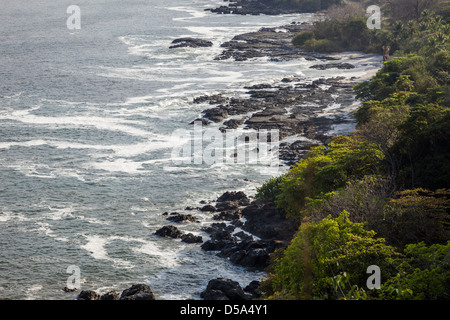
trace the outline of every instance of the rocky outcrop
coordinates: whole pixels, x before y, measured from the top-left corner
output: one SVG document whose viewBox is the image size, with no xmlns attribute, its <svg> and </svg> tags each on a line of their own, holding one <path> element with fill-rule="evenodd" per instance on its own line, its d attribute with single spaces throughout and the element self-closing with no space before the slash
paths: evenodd
<svg viewBox="0 0 450 320">
<path fill-rule="evenodd" d="M 190 214 L 183 214 L 176 212 L 168 213 L 167 212 L 163 213 L 164 216 L 168 216 L 166 220 L 177 223 L 188 222 L 194 222 L 199 223 L 198 218 Z"/>
<path fill-rule="evenodd" d="M 170 226 L 165 226 L 159 229 L 155 232 L 155 236 L 156 235 L 163 237 L 177 238 L 181 238 L 182 234 L 183 233 L 174 226 L 168 225 Z"/>
<path fill-rule="evenodd" d="M 298 226 L 280 216 L 274 206 L 251 201 L 243 191 L 233 191 L 222 194 L 215 202 L 218 213 L 214 215 L 214 220 L 222 220 L 223 222 L 213 223 L 209 226 L 201 229 L 211 237 L 201 245 L 202 250 L 216 252 L 217 256 L 229 259 L 233 263 L 241 266 L 263 270 L 269 265 L 270 259 L 270 254 L 276 249 L 286 245 L 295 232 Z M 255 235 L 261 239 L 255 239 L 253 235 Z M 245 222 L 241 221 L 244 216 Z"/>
<path fill-rule="evenodd" d="M 121 294 L 120 294 L 115 291 L 111 291 L 106 293 L 101 296 L 94 291 L 90 290 L 85 290 L 80 292 L 80 293 L 76 298 L 76 300 L 156 300 L 154 295 L 151 289 L 148 285 L 144 284 L 134 284 L 130 288 L 123 290 Z"/>
<path fill-rule="evenodd" d="M 223 122 L 222 131 L 241 128 L 245 127 L 249 129 L 258 130 L 265 129 L 269 130 L 274 129 L 278 130 L 280 140 L 290 136 L 302 135 L 303 139 L 281 144 L 279 150 L 279 158 L 287 165 L 292 165 L 302 158 L 311 147 L 326 143 L 329 138 L 334 135 L 333 130 L 334 126 L 354 123 L 354 118 L 347 110 L 354 104 L 353 85 L 357 84 L 343 77 L 325 78 L 309 81 L 295 77 L 285 78 L 274 84 L 264 83 L 247 87 L 247 97 L 230 97 L 226 99 L 216 94 L 211 96 L 211 100 L 208 100 L 208 96 L 201 96 L 201 99 L 194 99 L 194 103 L 214 105 L 214 102 L 221 101 L 219 105 L 206 109 L 203 114 L 206 126 L 212 121 Z M 240 115 L 241 119 L 235 119 Z"/>
<path fill-rule="evenodd" d="M 200 294 L 200 297 L 205 300 L 233 300 L 237 301 L 242 300 L 249 300 L 250 296 L 246 294 L 238 282 L 228 279 L 220 278 L 210 280 L 208 284 L 206 289 Z"/>
<path fill-rule="evenodd" d="M 200 236 L 196 236 L 191 233 L 187 233 L 189 234 L 182 235 L 181 238 L 182 241 L 188 243 L 202 243 L 203 241 L 202 237 Z"/>
<path fill-rule="evenodd" d="M 262 28 L 257 31 L 238 35 L 220 46 L 225 50 L 214 59 L 217 60 L 223 60 L 232 59 L 236 61 L 244 61 L 257 58 L 266 57 L 273 61 L 284 61 L 296 59 L 302 56 L 302 50 L 292 44 L 292 39 L 300 32 L 310 31 L 313 25 L 309 23 L 295 23 L 273 28 Z M 305 55 L 310 56 L 310 54 Z"/>
<path fill-rule="evenodd" d="M 156 300 L 154 295 L 152 291 L 148 285 L 144 284 L 136 284 L 127 289 L 123 291 L 120 297 L 120 300 Z"/>
<path fill-rule="evenodd" d="M 339 69 L 354 69 L 355 67 L 355 66 L 349 63 L 329 63 L 327 64 L 320 64 L 311 66 L 310 68 L 315 69 L 321 70 L 325 70 L 334 68 Z"/>
<path fill-rule="evenodd" d="M 172 41 L 172 46 L 168 47 L 171 49 L 180 48 L 190 47 L 192 48 L 205 47 L 210 47 L 214 45 L 211 41 L 193 38 L 187 37 L 183 38 L 179 38 Z"/>
<path fill-rule="evenodd" d="M 251 15 L 259 15 L 261 14 L 268 15 L 293 14 L 298 13 L 304 13 L 309 11 L 305 10 L 300 6 L 294 2 L 285 1 L 285 2 L 274 1 L 260 0 L 233 0 L 226 6 L 220 6 L 216 8 L 210 9 L 204 9 L 214 13 L 221 14 L 228 14 Z"/>
<path fill-rule="evenodd" d="M 120 296 L 120 294 L 118 292 L 114 291 L 110 291 L 100 296 L 100 300 L 119 300 Z"/>
<path fill-rule="evenodd" d="M 84 290 L 80 292 L 80 294 L 75 298 L 78 300 L 99 300 L 99 296 L 100 297 L 95 291 L 89 290 Z"/>
<path fill-rule="evenodd" d="M 274 204 L 270 202 L 253 201 L 252 204 L 243 209 L 242 213 L 246 220 L 246 221 L 241 228 L 256 236 L 267 241 L 272 241 L 281 245 L 287 245 L 298 229 L 299 225 L 292 220 L 284 218 L 278 211 Z"/>
</svg>

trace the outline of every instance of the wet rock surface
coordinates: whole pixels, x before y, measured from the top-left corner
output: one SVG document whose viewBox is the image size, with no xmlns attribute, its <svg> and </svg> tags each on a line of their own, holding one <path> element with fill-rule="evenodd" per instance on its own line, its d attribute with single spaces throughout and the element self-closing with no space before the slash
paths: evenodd
<svg viewBox="0 0 450 320">
<path fill-rule="evenodd" d="M 214 220 L 219 220 L 222 222 L 213 223 L 209 226 L 201 229 L 211 237 L 201 245 L 202 250 L 216 252 L 217 256 L 229 259 L 234 264 L 246 267 L 262 270 L 268 266 L 270 261 L 270 254 L 278 248 L 286 246 L 296 231 L 298 226 L 280 216 L 276 209 L 273 205 L 256 201 L 251 201 L 242 191 L 226 192 L 215 201 L 218 213 L 214 216 Z"/>
<path fill-rule="evenodd" d="M 262 129 L 271 130 L 278 130 L 280 141 L 285 138 L 293 136 L 302 137 L 302 139 L 282 143 L 279 147 L 279 158 L 288 165 L 292 165 L 305 155 L 311 147 L 323 144 L 334 135 L 333 128 L 339 125 L 351 127 L 354 122 L 353 115 L 348 111 L 354 103 L 354 95 L 352 87 L 357 83 L 343 77 L 324 78 L 308 81 L 297 77 L 285 78 L 274 84 L 263 84 L 246 87 L 245 97 L 226 97 L 214 94 L 209 101 L 208 96 L 203 96 L 199 99 L 194 99 L 192 103 L 201 103 L 211 106 L 218 101 L 222 102 L 214 107 L 210 107 L 203 112 L 204 125 L 208 125 L 212 122 L 224 122 L 219 129 L 223 131 L 244 128 L 257 131 Z"/>
<path fill-rule="evenodd" d="M 189 47 L 193 48 L 204 47 L 210 47 L 214 45 L 211 41 L 194 38 L 186 37 L 182 38 L 176 39 L 172 41 L 172 45 L 168 48 L 172 49 Z"/>
<path fill-rule="evenodd" d="M 312 23 L 299 23 L 293 22 L 292 24 L 270 28 L 262 28 L 255 32 L 251 32 L 237 35 L 230 40 L 222 44 L 223 52 L 214 58 L 217 60 L 223 60 L 232 59 L 236 61 L 244 61 L 252 59 L 266 57 L 272 61 L 286 61 L 299 58 L 303 56 L 312 57 L 313 55 L 304 52 L 300 49 L 292 44 L 293 37 L 300 32 L 310 31 L 312 28 Z"/>
<path fill-rule="evenodd" d="M 258 15 L 263 14 L 268 15 L 291 14 L 308 12 L 303 10 L 296 5 L 293 5 L 289 2 L 281 2 L 270 0 L 230 0 L 228 5 L 223 5 L 216 8 L 210 9 L 204 9 L 213 13 L 222 14 L 228 14 L 251 15 Z"/>
<path fill-rule="evenodd" d="M 159 229 L 155 232 L 155 235 L 163 237 L 177 238 L 181 238 L 182 234 L 182 233 L 177 227 L 169 225 L 170 226 L 165 226 Z"/>
<path fill-rule="evenodd" d="M 136 284 L 124 290 L 123 290 L 121 294 L 115 291 L 111 291 L 101 295 L 92 290 L 83 290 L 76 296 L 76 300 L 156 300 L 154 295 L 151 289 L 148 285 L 144 284 Z"/>
<path fill-rule="evenodd" d="M 246 294 L 238 282 L 228 279 L 220 278 L 210 280 L 208 284 L 206 289 L 199 296 L 205 300 L 249 300 L 250 297 Z"/>
</svg>

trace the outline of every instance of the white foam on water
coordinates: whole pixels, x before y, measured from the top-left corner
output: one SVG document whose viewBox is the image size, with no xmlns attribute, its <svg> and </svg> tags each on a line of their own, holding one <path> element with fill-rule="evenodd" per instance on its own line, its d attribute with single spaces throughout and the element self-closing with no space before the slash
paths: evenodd
<svg viewBox="0 0 450 320">
<path fill-rule="evenodd" d="M 116 258 L 112 258 L 109 256 L 105 247 L 111 240 L 115 240 L 115 237 L 111 237 L 107 238 L 96 235 L 85 235 L 87 243 L 81 246 L 81 248 L 87 251 L 94 259 L 99 260 L 104 260 L 111 261 L 114 267 L 121 268 L 133 268 L 134 266 L 130 261 Z"/>
<path fill-rule="evenodd" d="M 208 15 L 206 11 L 193 8 L 189 7 L 168 7 L 163 9 L 185 12 L 189 14 L 191 16 L 183 17 L 172 18 L 173 21 L 183 21 L 195 19 L 202 18 Z"/>
<path fill-rule="evenodd" d="M 33 230 L 36 231 L 39 233 L 52 238 L 58 241 L 65 242 L 69 242 L 69 239 L 65 237 L 60 237 L 54 234 L 53 230 L 51 229 L 51 225 L 47 223 L 38 221 L 34 223 L 39 227 Z"/>
<path fill-rule="evenodd" d="M 96 235 L 88 235 L 90 236 L 85 236 L 87 241 L 88 242 L 80 247 L 84 249 L 89 252 L 89 253 L 94 259 L 103 260 L 109 260 L 109 258 L 106 251 L 105 246 L 107 243 L 107 239 L 104 238 Z"/>
<path fill-rule="evenodd" d="M 12 146 L 31 147 L 37 146 L 44 145 L 48 144 L 47 141 L 40 139 L 36 140 L 33 140 L 21 142 L 0 142 L 0 149 L 8 149 L 12 147 Z"/>
<path fill-rule="evenodd" d="M 110 172 L 122 172 L 130 174 L 134 174 L 139 173 L 139 170 L 142 169 L 142 162 L 137 162 L 131 161 L 121 158 L 112 160 L 100 162 L 92 162 L 86 165 L 92 169 L 109 171 Z"/>
<path fill-rule="evenodd" d="M 1 211 L 0 214 L 0 222 L 7 222 L 13 220 L 14 220 L 18 222 L 30 221 L 30 218 L 26 217 L 23 213 L 14 213 L 10 211 Z"/>
<path fill-rule="evenodd" d="M 160 267 L 174 267 L 180 265 L 182 261 L 178 257 L 178 251 L 173 248 L 167 249 L 169 248 L 160 248 L 156 243 L 147 241 L 138 247 L 133 247 L 132 251 L 136 253 L 143 254 L 150 257 L 155 258 L 155 259 Z"/>
<path fill-rule="evenodd" d="M 74 217 L 73 212 L 73 207 L 57 208 L 48 207 L 48 208 L 51 212 L 47 213 L 49 214 L 44 215 L 45 218 L 52 220 L 61 220 Z"/>
<path fill-rule="evenodd" d="M 65 116 L 53 117 L 37 116 L 30 113 L 34 108 L 26 110 L 15 111 L 11 113 L 13 114 L 0 116 L 0 120 L 14 120 L 22 123 L 38 125 L 53 125 L 64 126 L 68 128 L 81 128 L 92 127 L 100 130 L 113 131 L 117 131 L 141 137 L 147 137 L 152 135 L 151 132 L 137 128 L 132 125 L 145 125 L 144 121 L 129 120 L 117 118 L 109 118 L 98 116 L 89 115 L 83 116 Z"/>
</svg>

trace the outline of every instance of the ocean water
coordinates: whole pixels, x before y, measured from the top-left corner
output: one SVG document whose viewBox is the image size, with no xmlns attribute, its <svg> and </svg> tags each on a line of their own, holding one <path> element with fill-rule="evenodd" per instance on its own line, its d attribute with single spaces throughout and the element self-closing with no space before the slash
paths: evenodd
<svg viewBox="0 0 450 320">
<path fill-rule="evenodd" d="M 246 85 L 280 80 L 287 76 L 299 76 L 308 79 L 335 75 L 360 76 L 378 60 L 371 57 L 359 68 L 334 74 L 337 70 L 317 71 L 308 67 L 315 63 L 301 58 L 287 62 L 273 62 L 263 59 L 243 62 L 215 61 L 214 57 L 221 52 L 220 44 L 237 34 L 267 27 L 311 20 L 311 14 L 280 16 L 240 16 L 211 14 L 203 9 L 223 5 L 219 0 L 138 0 L 50 1 L 0 0 L 2 9 L 0 13 L 0 299 L 73 299 L 77 293 L 62 292 L 71 274 L 66 272 L 69 266 L 79 267 L 81 290 L 95 290 L 102 293 L 112 290 L 121 291 L 135 283 L 148 283 L 158 299 L 196 299 L 212 277 L 228 277 L 245 285 L 262 277 L 262 273 L 238 267 L 210 252 L 203 252 L 198 245 L 158 237 L 152 234 L 168 222 L 161 213 L 177 211 L 183 213 L 186 206 L 199 206 L 199 200 L 213 200 L 227 190 L 243 190 L 252 196 L 256 187 L 270 177 L 261 174 L 259 165 L 177 165 L 173 164 L 172 150 L 183 142 L 172 134 L 177 129 L 191 130 L 190 122 L 209 106 L 192 104 L 193 97 L 209 94 L 241 95 Z M 191 36 L 213 41 L 212 48 L 169 49 L 171 41 L 182 36 Z M 200 223 L 176 225 L 182 231 L 201 235 L 207 239 L 201 228 L 213 222 L 210 214 L 189 211 L 200 219 Z M 67 29 L 67 7 L 74 4 L 81 8 L 81 30 Z M 217 130 L 221 123 L 211 126 Z"/>
</svg>

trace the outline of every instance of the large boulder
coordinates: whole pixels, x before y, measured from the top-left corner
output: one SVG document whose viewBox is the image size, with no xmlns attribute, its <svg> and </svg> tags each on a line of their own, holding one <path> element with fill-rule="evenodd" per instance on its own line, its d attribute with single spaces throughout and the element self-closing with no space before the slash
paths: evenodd
<svg viewBox="0 0 450 320">
<path fill-rule="evenodd" d="M 235 202 L 235 201 L 240 205 L 242 206 L 247 205 L 251 202 L 250 201 L 245 193 L 241 191 L 227 191 L 219 197 L 216 201 L 219 202 Z"/>
<path fill-rule="evenodd" d="M 208 204 L 200 208 L 200 211 L 205 212 L 215 212 L 216 210 L 216 208 L 212 205 Z"/>
<path fill-rule="evenodd" d="M 104 294 L 100 297 L 100 300 L 119 300 L 120 294 L 115 291 L 111 291 Z"/>
<path fill-rule="evenodd" d="M 288 244 L 297 231 L 299 226 L 295 221 L 282 217 L 273 203 L 265 203 L 256 201 L 242 210 L 242 215 L 246 220 L 242 228 L 244 230 L 264 240 L 272 240 L 282 244 Z"/>
<path fill-rule="evenodd" d="M 261 285 L 260 281 L 254 280 L 248 285 L 243 290 L 251 296 L 251 298 L 257 298 L 261 297 L 261 293 L 259 289 L 260 285 Z"/>
<path fill-rule="evenodd" d="M 203 117 L 213 122 L 217 122 L 216 123 L 221 121 L 228 117 L 228 112 L 222 106 L 218 106 L 220 107 L 217 107 L 209 109 L 203 111 Z"/>
<path fill-rule="evenodd" d="M 121 295 L 120 300 L 155 300 L 154 294 L 152 292 L 149 286 L 145 284 L 135 284 L 137 285 L 133 285 L 129 288 L 124 290 Z"/>
<path fill-rule="evenodd" d="M 309 68 L 321 70 L 325 70 L 333 68 L 340 69 L 354 69 L 355 67 L 355 66 L 349 63 L 327 63 L 329 64 L 315 65 L 314 65 Z"/>
<path fill-rule="evenodd" d="M 199 243 L 203 242 L 203 240 L 201 236 L 195 236 L 194 234 L 190 233 L 184 235 L 182 235 L 181 238 L 182 241 L 188 243 Z"/>
<path fill-rule="evenodd" d="M 205 291 L 200 294 L 200 297 L 205 300 L 249 300 L 249 298 L 241 287 L 238 282 L 228 279 L 220 278 L 210 280 Z"/>
<path fill-rule="evenodd" d="M 155 234 L 159 236 L 164 237 L 179 238 L 182 236 L 182 232 L 178 230 L 179 229 L 174 226 L 164 226 L 156 231 Z"/>
<path fill-rule="evenodd" d="M 79 295 L 78 295 L 76 299 L 79 300 L 99 300 L 99 296 L 100 297 L 95 291 L 89 290 L 84 290 L 82 291 L 81 291 Z"/>
<path fill-rule="evenodd" d="M 168 216 L 167 219 L 169 221 L 178 223 L 185 222 L 199 222 L 197 218 L 194 216 L 190 214 L 182 214 L 177 212 L 167 213 L 167 212 L 162 215 Z"/>
<path fill-rule="evenodd" d="M 210 47 L 214 45 L 211 41 L 200 39 L 188 37 L 183 37 L 185 38 L 179 38 L 172 41 L 172 46 L 169 47 L 170 49 L 188 47 L 196 48 L 201 47 Z"/>
</svg>

